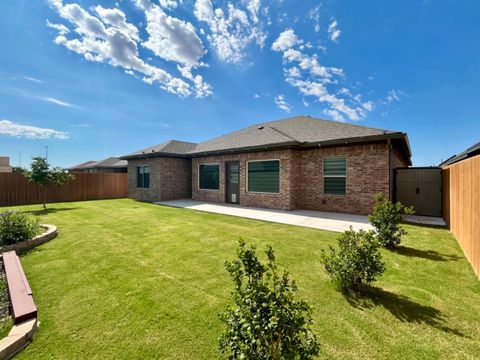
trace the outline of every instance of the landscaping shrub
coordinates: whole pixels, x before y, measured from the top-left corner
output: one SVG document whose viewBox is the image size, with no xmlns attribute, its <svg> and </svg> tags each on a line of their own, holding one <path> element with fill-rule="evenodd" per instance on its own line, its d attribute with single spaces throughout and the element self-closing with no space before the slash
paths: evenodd
<svg viewBox="0 0 480 360">
<path fill-rule="evenodd" d="M 235 305 L 228 307 L 222 318 L 226 325 L 226 329 L 220 339 L 220 348 L 223 353 L 228 353 L 230 359 L 311 359 L 318 354 L 320 346 L 315 335 L 310 328 L 312 322 L 310 306 L 304 300 L 296 300 L 297 287 L 294 281 L 290 279 L 288 273 L 279 274 L 276 266 L 274 252 L 270 246 L 266 252 L 267 256 L 267 264 L 262 264 L 256 255 L 255 247 L 249 247 L 241 240 L 238 251 L 238 259 L 226 263 L 226 267 L 235 285 L 233 296 Z"/>
<path fill-rule="evenodd" d="M 373 231 L 368 231 L 361 230 L 356 232 L 351 229 L 341 234 L 338 240 L 338 251 L 330 246 L 329 251 L 322 250 L 321 261 L 330 277 L 335 281 L 342 290 L 358 290 L 361 285 L 366 285 L 371 283 L 375 280 L 377 276 L 382 274 L 385 269 L 384 264 L 381 260 L 381 255 L 379 250 L 380 246 L 379 242 L 375 239 L 375 235 Z"/>
<path fill-rule="evenodd" d="M 3 213 L 0 213 L 0 246 L 9 245 L 30 239 L 39 233 L 40 229 L 38 222 L 35 218 L 32 218 L 21 212 L 9 210 Z"/>
<path fill-rule="evenodd" d="M 401 238 L 402 236 L 408 233 L 399 225 L 402 220 L 402 214 L 414 214 L 413 207 L 406 207 L 399 202 L 393 203 L 387 199 L 385 197 L 381 192 L 376 197 L 376 203 L 372 214 L 368 216 L 369 221 L 375 229 L 378 240 L 382 246 L 389 248 L 393 248 L 400 244 Z"/>
</svg>

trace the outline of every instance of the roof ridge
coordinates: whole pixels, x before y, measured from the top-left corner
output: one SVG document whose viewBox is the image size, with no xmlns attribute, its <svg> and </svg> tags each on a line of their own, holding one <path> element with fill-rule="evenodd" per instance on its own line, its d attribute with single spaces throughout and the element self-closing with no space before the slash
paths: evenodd
<svg viewBox="0 0 480 360">
<path fill-rule="evenodd" d="M 266 126 L 269 128 L 275 131 L 276 131 L 286 137 L 290 139 L 291 139 L 296 142 L 300 142 L 300 141 L 279 130 L 277 128 L 270 126 Z"/>
</svg>

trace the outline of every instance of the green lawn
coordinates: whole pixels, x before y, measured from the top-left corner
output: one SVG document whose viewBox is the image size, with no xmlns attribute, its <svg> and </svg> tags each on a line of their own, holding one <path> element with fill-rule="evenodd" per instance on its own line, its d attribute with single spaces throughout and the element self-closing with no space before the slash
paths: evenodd
<svg viewBox="0 0 480 360">
<path fill-rule="evenodd" d="M 398 252 L 383 251 L 387 270 L 367 299 L 345 299 L 328 279 L 319 262 L 320 250 L 336 243 L 337 233 L 159 206 L 123 199 L 117 200 L 53 204 L 46 213 L 38 206 L 19 207 L 40 216 L 42 222 L 58 225 L 59 234 L 57 238 L 25 254 L 21 258 L 39 310 L 40 327 L 32 344 L 19 354 L 18 359 L 148 359 L 152 358 L 185 359 L 212 359 L 221 358 L 217 348 L 217 339 L 223 328 L 218 315 L 230 301 L 231 282 L 224 266 L 225 260 L 234 258 L 237 240 L 241 237 L 249 243 L 256 243 L 262 253 L 268 243 L 273 245 L 280 266 L 287 268 L 298 284 L 300 296 L 308 300 L 314 308 L 314 328 L 322 344 L 321 358 L 352 359 L 394 359 L 480 358 L 480 284 L 451 234 L 443 229 L 406 225 L 409 234 Z"/>
</svg>

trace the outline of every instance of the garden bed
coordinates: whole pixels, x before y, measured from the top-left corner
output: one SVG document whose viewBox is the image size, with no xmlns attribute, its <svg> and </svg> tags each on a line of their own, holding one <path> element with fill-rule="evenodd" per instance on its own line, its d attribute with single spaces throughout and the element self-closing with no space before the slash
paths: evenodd
<svg viewBox="0 0 480 360">
<path fill-rule="evenodd" d="M 55 238 L 58 234 L 57 227 L 53 225 L 45 224 L 40 225 L 46 231 L 36 236 L 31 239 L 13 244 L 4 246 L 0 248 L 0 252 L 12 251 L 21 252 L 30 250 L 42 244 Z"/>
</svg>

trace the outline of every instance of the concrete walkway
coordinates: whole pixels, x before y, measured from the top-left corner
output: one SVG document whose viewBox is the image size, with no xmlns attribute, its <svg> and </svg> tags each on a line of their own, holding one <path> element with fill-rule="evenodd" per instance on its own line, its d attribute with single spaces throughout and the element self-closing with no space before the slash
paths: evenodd
<svg viewBox="0 0 480 360">
<path fill-rule="evenodd" d="M 155 204 L 191 209 L 195 210 L 222 214 L 236 216 L 253 219 L 300 226 L 331 231 L 340 232 L 347 230 L 352 226 L 355 230 L 363 229 L 366 230 L 373 229 L 368 222 L 367 216 L 328 212 L 305 210 L 297 210 L 289 211 L 265 209 L 246 207 L 234 204 L 217 204 L 191 200 L 190 198 L 183 200 L 176 200 L 160 202 L 156 202 Z"/>
<path fill-rule="evenodd" d="M 437 226 L 446 227 L 447 225 L 444 219 L 441 217 L 422 216 L 418 215 L 404 215 L 403 217 L 404 221 L 411 223 L 413 223 L 423 225 L 430 225 Z"/>
</svg>

